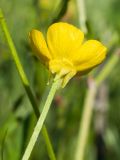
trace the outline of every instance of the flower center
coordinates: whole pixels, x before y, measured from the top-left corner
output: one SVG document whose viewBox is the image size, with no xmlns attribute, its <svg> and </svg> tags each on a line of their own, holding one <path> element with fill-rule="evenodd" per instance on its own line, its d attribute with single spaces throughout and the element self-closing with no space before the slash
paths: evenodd
<svg viewBox="0 0 120 160">
<path fill-rule="evenodd" d="M 56 59 L 50 60 L 49 64 L 49 68 L 52 73 L 57 73 L 62 71 L 63 69 L 63 75 L 68 73 L 69 71 L 74 69 L 74 67 L 72 63 L 73 62 L 71 62 L 68 60 L 64 58 L 62 59 Z"/>
</svg>

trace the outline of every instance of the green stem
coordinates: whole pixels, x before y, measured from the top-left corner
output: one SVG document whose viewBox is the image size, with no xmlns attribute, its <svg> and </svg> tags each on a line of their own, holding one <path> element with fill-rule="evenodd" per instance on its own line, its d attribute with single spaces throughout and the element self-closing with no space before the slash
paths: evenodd
<svg viewBox="0 0 120 160">
<path fill-rule="evenodd" d="M 85 151 L 86 147 L 87 139 L 89 132 L 91 121 L 92 119 L 93 107 L 97 91 L 97 89 L 104 80 L 108 77 L 110 73 L 113 69 L 119 60 L 120 50 L 118 49 L 110 58 L 104 67 L 98 75 L 94 80 L 95 86 L 88 89 L 85 101 L 85 104 L 84 104 L 82 117 L 80 122 L 78 138 L 77 143 L 75 156 L 75 160 L 82 160 L 84 159 Z"/>
<path fill-rule="evenodd" d="M 86 34 L 87 32 L 86 20 L 86 16 L 85 5 L 85 0 L 76 0 L 77 2 L 77 6 L 78 10 L 77 8 L 78 12 L 78 15 L 80 27 L 82 31 Z"/>
<path fill-rule="evenodd" d="M 66 13 L 69 1 L 70 0 L 63 0 L 65 1 L 61 0 L 59 3 L 59 6 L 58 4 L 57 8 L 53 14 L 52 19 L 53 19 L 52 22 L 51 24 L 59 21 L 60 19 L 61 21 L 61 19 L 65 14 Z M 55 18 L 53 18 L 53 17 L 54 17 Z"/>
<path fill-rule="evenodd" d="M 119 56 L 120 50 L 120 49 L 117 49 L 114 53 L 110 58 L 104 67 L 98 75 L 99 76 L 95 77 L 96 85 L 99 86 L 108 76 L 119 60 L 120 54 Z"/>
<path fill-rule="evenodd" d="M 39 118 L 40 113 L 35 99 L 31 89 L 30 86 L 29 82 L 23 68 L 21 63 L 17 52 L 12 39 L 11 37 L 6 23 L 1 9 L 0 10 L 0 23 L 4 33 L 10 49 L 11 51 L 11 55 L 13 59 L 17 69 L 22 82 L 26 92 L 30 101 L 34 111 L 37 118 Z M 48 153 L 51 160 L 56 160 L 53 148 L 52 147 L 52 146 L 47 130 L 45 126 L 43 126 L 42 130 L 42 134 L 44 138 Z"/>
<path fill-rule="evenodd" d="M 86 144 L 88 135 L 88 133 L 90 126 L 90 122 L 92 115 L 94 100 L 96 93 L 96 88 L 94 84 L 93 85 L 93 81 L 90 85 L 90 87 L 88 91 L 87 92 L 86 98 L 85 101 L 84 108 L 82 116 L 82 119 L 80 123 L 80 129 L 78 134 L 77 147 L 75 156 L 75 160 L 83 160 L 85 149 Z"/>
<path fill-rule="evenodd" d="M 44 122 L 46 118 L 48 112 L 52 101 L 54 96 L 57 89 L 60 85 L 61 84 L 61 80 L 58 80 L 54 82 L 49 93 L 45 104 L 42 112 L 34 129 L 33 133 L 31 137 L 28 145 L 23 156 L 22 160 L 28 160 L 33 149 L 38 137 L 41 130 Z"/>
</svg>

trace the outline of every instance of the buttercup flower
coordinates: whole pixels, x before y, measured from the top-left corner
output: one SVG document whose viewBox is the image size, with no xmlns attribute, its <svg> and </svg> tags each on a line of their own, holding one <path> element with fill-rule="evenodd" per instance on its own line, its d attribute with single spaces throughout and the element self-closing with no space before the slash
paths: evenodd
<svg viewBox="0 0 120 160">
<path fill-rule="evenodd" d="M 105 59 L 106 55 L 106 47 L 98 41 L 96 40 L 89 40 L 85 42 L 83 42 L 84 36 L 83 32 L 79 29 L 70 24 L 61 22 L 52 24 L 49 28 L 48 27 L 46 42 L 43 35 L 40 31 L 36 30 L 32 30 L 29 35 L 32 47 L 35 51 L 37 55 L 41 60 L 48 68 L 51 72 L 51 73 L 56 74 L 56 76 L 55 80 L 59 78 L 62 78 L 62 83 L 63 87 L 67 84 L 70 79 L 77 74 L 82 75 L 86 74 L 87 73 L 93 68 L 99 64 Z"/>
</svg>

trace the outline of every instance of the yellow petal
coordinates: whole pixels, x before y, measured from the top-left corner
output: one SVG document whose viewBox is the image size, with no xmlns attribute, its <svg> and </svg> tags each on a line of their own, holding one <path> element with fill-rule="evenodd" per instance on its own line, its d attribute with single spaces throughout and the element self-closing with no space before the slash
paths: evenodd
<svg viewBox="0 0 120 160">
<path fill-rule="evenodd" d="M 77 71 L 78 71 L 82 73 L 83 73 L 87 71 L 89 71 L 89 69 L 91 69 L 99 64 L 105 59 L 106 55 L 106 50 L 107 50 L 105 46 L 100 43 L 99 41 L 93 40 L 89 40 L 83 44 L 80 48 L 79 50 L 75 51 L 73 59 L 73 61 L 72 61 Z"/>
<path fill-rule="evenodd" d="M 42 33 L 40 31 L 36 30 L 32 30 L 29 34 L 29 36 L 32 48 L 34 49 L 32 50 L 35 50 L 36 55 L 45 63 L 51 59 L 51 57 L 46 43 Z"/>
<path fill-rule="evenodd" d="M 55 23 L 49 27 L 47 34 L 47 39 L 48 47 L 53 58 L 54 59 L 59 59 L 68 58 L 66 59 L 71 60 L 73 52 L 73 50 L 77 50 L 77 48 L 79 48 L 83 40 L 84 36 L 83 32 L 80 31 L 80 30 L 73 26 L 73 25 L 61 22 L 57 23 Z"/>
</svg>

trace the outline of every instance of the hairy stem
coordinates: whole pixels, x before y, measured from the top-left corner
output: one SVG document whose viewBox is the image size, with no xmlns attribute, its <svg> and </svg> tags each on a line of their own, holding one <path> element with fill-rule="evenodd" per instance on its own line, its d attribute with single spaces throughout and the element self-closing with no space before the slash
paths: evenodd
<svg viewBox="0 0 120 160">
<path fill-rule="evenodd" d="M 50 107 L 52 101 L 54 97 L 55 93 L 57 89 L 60 85 L 61 84 L 61 80 L 56 80 L 58 81 L 53 82 L 53 84 L 49 93 L 47 99 L 43 108 L 43 110 L 34 129 L 33 133 L 31 137 L 28 145 L 23 156 L 22 160 L 28 160 L 30 156 L 36 142 L 42 128 L 43 124 L 45 120 Z"/>
</svg>

